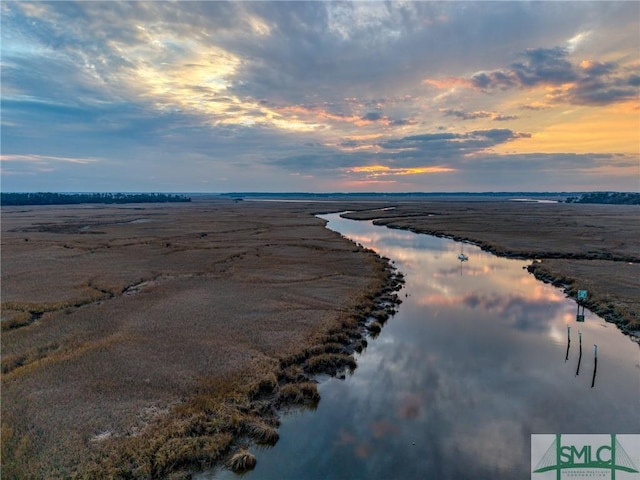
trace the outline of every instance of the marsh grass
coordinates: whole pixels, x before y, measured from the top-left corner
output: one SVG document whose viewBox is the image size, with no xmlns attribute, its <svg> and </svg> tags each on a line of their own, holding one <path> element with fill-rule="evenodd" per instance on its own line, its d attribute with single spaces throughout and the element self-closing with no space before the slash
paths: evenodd
<svg viewBox="0 0 640 480">
<path fill-rule="evenodd" d="M 383 310 L 376 310 L 371 313 L 371 316 L 381 325 L 382 325 L 387 321 L 389 317 L 389 313 L 387 311 Z"/>
<path fill-rule="evenodd" d="M 316 404 L 320 399 L 316 384 L 312 382 L 301 382 L 303 383 L 290 384 L 286 384 L 281 387 L 278 394 L 277 403 L 278 406 L 294 405 Z"/>
<path fill-rule="evenodd" d="M 618 324 L 623 332 L 638 335 L 637 331 L 640 330 L 640 310 L 638 301 L 633 302 L 629 301 L 637 292 L 638 264 L 599 260 L 582 260 L 546 259 L 542 261 L 537 261 L 528 266 L 527 270 L 540 280 L 563 289 L 568 296 L 576 299 L 578 290 L 588 290 L 588 297 L 584 304 L 590 310 L 609 321 Z"/>
<path fill-rule="evenodd" d="M 367 326 L 367 328 L 371 333 L 376 335 L 380 333 L 382 329 L 382 325 L 379 321 L 375 321 L 373 322 Z"/>
<path fill-rule="evenodd" d="M 2 331 L 6 331 L 26 326 L 39 319 L 43 313 L 59 311 L 76 308 L 110 298 L 114 295 L 113 292 L 100 290 L 93 288 L 91 289 L 86 289 L 86 293 L 79 298 L 62 302 L 48 302 L 44 303 L 8 301 L 2 303 L 0 307 L 3 313 L 3 317 L 8 314 L 9 319 L 0 323 Z"/>
<path fill-rule="evenodd" d="M 212 461 L 219 458 L 228 449 L 231 439 L 231 434 L 227 433 L 222 433 L 209 436 L 205 436 L 182 438 L 176 438 L 170 439 L 159 447 L 155 453 L 153 459 L 154 471 L 153 473 L 155 477 L 161 477 L 168 472 L 181 468 L 195 466 L 204 467 L 212 465 Z"/>
<path fill-rule="evenodd" d="M 278 377 L 273 373 L 271 373 L 266 376 L 258 381 L 252 384 L 249 390 L 249 397 L 254 400 L 272 395 L 278 386 Z"/>
<path fill-rule="evenodd" d="M 249 421 L 244 423 L 241 428 L 241 432 L 246 435 L 258 444 L 263 445 L 268 445 L 272 446 L 276 444 L 279 439 L 279 435 L 276 429 L 272 426 L 263 421 L 257 420 Z"/>
<path fill-rule="evenodd" d="M 257 462 L 255 456 L 245 449 L 241 449 L 235 453 L 227 463 L 227 467 L 234 472 L 240 474 L 246 472 L 255 468 Z"/>
<path fill-rule="evenodd" d="M 28 323 L 3 334 L 2 478 L 156 479 L 227 462 L 240 445 L 254 443 L 271 445 L 278 441 L 278 408 L 316 408 L 320 396 L 312 375 L 356 368 L 351 352 L 365 341 L 365 319 L 391 285 L 392 270 L 369 250 L 353 249 L 353 245 L 295 206 L 254 206 L 163 208 L 164 222 L 134 224 L 110 223 L 104 235 L 34 232 L 28 243 L 10 231 L 37 217 L 3 218 L 3 276 L 12 275 L 12 282 L 3 282 L 3 322 Z M 117 209 L 70 210 L 69 216 L 93 217 L 97 211 L 116 218 L 123 214 Z M 43 209 L 37 214 L 64 223 L 59 209 Z M 19 275 L 36 267 L 41 272 L 38 281 Z M 161 405 L 158 415 L 141 415 L 149 405 Z M 70 220 L 83 225 L 87 220 Z"/>
<path fill-rule="evenodd" d="M 335 353 L 327 353 L 309 358 L 305 366 L 305 371 L 312 374 L 323 373 L 328 373 L 332 375 L 336 375 L 338 371 L 344 368 L 348 368 L 350 370 L 354 370 L 357 366 L 354 358 L 350 355 Z"/>
<path fill-rule="evenodd" d="M 281 385 L 289 383 L 299 383 L 304 381 L 308 381 L 308 378 L 300 364 L 296 364 L 285 367 L 281 369 L 278 375 L 279 382 Z"/>
<path fill-rule="evenodd" d="M 32 362 L 36 362 L 44 358 L 52 352 L 59 350 L 60 346 L 58 343 L 53 343 L 35 348 L 24 354 L 16 354 L 2 357 L 1 366 L 2 375 L 6 375 L 21 367 L 31 364 Z"/>
<path fill-rule="evenodd" d="M 31 312 L 27 311 L 15 310 L 10 310 L 0 307 L 2 310 L 2 320 L 0 324 L 1 331 L 6 331 L 26 326 L 35 321 L 34 316 Z"/>
<path fill-rule="evenodd" d="M 361 339 L 355 344 L 354 349 L 356 352 L 361 353 L 368 345 L 368 343 L 366 339 Z"/>
<path fill-rule="evenodd" d="M 167 418 L 138 435 L 129 438 L 108 440 L 113 443 L 108 449 L 111 455 L 97 455 L 94 466 L 84 469 L 89 473 L 86 478 L 96 479 L 107 473 L 117 478 L 163 478 L 172 471 L 183 469 L 200 469 L 219 463 L 228 457 L 225 465 L 236 473 L 241 473 L 254 467 L 255 458 L 245 448 L 229 456 L 238 439 L 245 437 L 259 445 L 275 445 L 279 439 L 277 429 L 278 421 L 274 407 L 280 408 L 298 406 L 314 409 L 320 400 L 317 384 L 309 379 L 305 373 L 327 373 L 334 374 L 340 369 L 357 367 L 353 357 L 342 353 L 326 353 L 331 351 L 342 352 L 345 346 L 336 342 L 314 346 L 307 349 L 305 354 L 296 355 L 303 363 L 280 368 L 277 374 L 273 370 L 248 383 L 242 383 L 242 376 L 230 378 L 210 379 L 202 382 L 197 393 L 185 402 L 176 406 Z"/>
<path fill-rule="evenodd" d="M 264 418 L 269 418 L 264 411 L 252 410 L 251 396 L 256 390 L 255 385 L 272 385 L 276 374 L 271 373 L 247 386 L 241 385 L 237 378 L 215 381 L 203 381 L 197 394 L 173 408 L 170 414 L 132 436 L 108 441 L 96 451 L 91 465 L 84 469 L 88 474 L 87 478 L 95 479 L 108 477 L 119 478 L 164 478 L 173 471 L 184 469 L 202 469 L 220 462 L 230 454 L 236 439 L 246 436 L 261 444 L 275 444 L 278 439 L 278 431 Z M 273 425 L 278 423 L 272 418 Z"/>
<path fill-rule="evenodd" d="M 325 341 L 329 344 L 334 344 L 347 345 L 351 343 L 351 339 L 347 333 L 341 332 L 337 332 L 326 336 Z"/>
<path fill-rule="evenodd" d="M 312 347 L 308 351 L 310 357 L 321 355 L 327 353 L 331 353 L 335 354 L 345 352 L 345 345 L 341 343 L 336 343 L 332 342 L 330 343 L 322 344 Z"/>
</svg>

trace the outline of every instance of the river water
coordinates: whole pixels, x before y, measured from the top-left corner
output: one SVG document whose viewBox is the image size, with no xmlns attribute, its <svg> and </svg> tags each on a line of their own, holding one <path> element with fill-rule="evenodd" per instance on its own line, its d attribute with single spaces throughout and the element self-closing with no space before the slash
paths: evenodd
<svg viewBox="0 0 640 480">
<path fill-rule="evenodd" d="M 399 294 L 404 303 L 363 353 L 357 356 L 358 368 L 345 379 L 320 378 L 321 401 L 316 411 L 300 411 L 283 416 L 279 441 L 274 448 L 251 447 L 258 461 L 256 469 L 242 477 L 250 480 L 409 479 L 530 479 L 531 433 L 640 433 L 640 346 L 588 310 L 583 324 L 576 321 L 577 305 L 556 288 L 538 281 L 524 269 L 528 262 L 497 257 L 465 244 L 466 263 L 457 259 L 463 245 L 451 240 L 380 227 L 368 222 L 348 220 L 333 214 L 323 216 L 330 228 L 392 260 L 405 277 L 406 284 Z M 236 479 L 229 471 L 201 473 L 199 479 Z M 597 372 L 594 380 L 594 343 L 597 347 Z"/>
</svg>

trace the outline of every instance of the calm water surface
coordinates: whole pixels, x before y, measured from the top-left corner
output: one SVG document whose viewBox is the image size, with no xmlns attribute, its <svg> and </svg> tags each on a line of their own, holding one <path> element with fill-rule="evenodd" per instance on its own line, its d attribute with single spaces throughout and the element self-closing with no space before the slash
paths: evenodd
<svg viewBox="0 0 640 480">
<path fill-rule="evenodd" d="M 450 240 L 374 226 L 371 222 L 350 221 L 333 214 L 321 216 L 329 221 L 328 227 L 392 260 L 406 276 L 406 286 L 400 293 L 403 303 L 378 336 L 357 359 L 358 369 L 345 380 L 323 379 L 318 387 L 322 397 L 318 409 L 284 416 L 278 444 L 272 448 L 252 447 L 258 461 L 256 469 L 242 478 L 251 480 L 314 479 L 530 479 L 530 434 L 535 433 L 639 433 L 640 363 L 639 345 L 587 310 L 584 323 L 576 323 L 576 304 L 556 288 L 542 283 L 522 269 L 528 262 L 499 258 L 468 245 L 463 246 L 469 262 L 458 262 L 461 244 Z M 237 479 L 230 471 L 200 473 L 199 479 Z M 594 344 L 598 345 L 597 375 L 593 389 Z M 578 356 L 580 333 L 582 340 L 582 357 Z"/>
</svg>

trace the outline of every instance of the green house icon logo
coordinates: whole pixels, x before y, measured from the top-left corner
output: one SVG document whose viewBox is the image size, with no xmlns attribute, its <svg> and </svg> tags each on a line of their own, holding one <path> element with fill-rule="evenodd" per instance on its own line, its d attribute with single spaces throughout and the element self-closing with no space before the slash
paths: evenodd
<svg viewBox="0 0 640 480">
<path fill-rule="evenodd" d="M 617 472 L 624 472 L 632 474 L 639 474 L 638 468 L 630 456 L 620 443 L 615 434 L 607 435 L 610 441 L 574 441 L 576 437 L 585 439 L 596 438 L 600 439 L 602 435 L 565 435 L 565 443 L 563 444 L 563 435 L 557 434 L 542 457 L 532 471 L 533 474 L 542 474 L 548 472 L 556 472 L 555 479 L 560 480 L 563 472 L 567 474 L 567 478 L 608 478 L 615 480 Z M 634 476 L 631 478 L 640 478 L 640 474 Z M 531 475 L 534 480 L 536 475 Z M 567 439 L 567 436 L 574 440 Z"/>
</svg>

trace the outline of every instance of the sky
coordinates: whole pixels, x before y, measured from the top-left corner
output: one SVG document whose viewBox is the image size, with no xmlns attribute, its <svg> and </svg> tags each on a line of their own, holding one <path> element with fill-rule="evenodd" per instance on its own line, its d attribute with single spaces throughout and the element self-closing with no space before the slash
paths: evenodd
<svg viewBox="0 0 640 480">
<path fill-rule="evenodd" d="M 257 2 L 95 2 L 1 2 L 1 191 L 236 192 L 432 192 L 640 190 L 640 1 L 566 2 L 477 2 L 392 2 L 261 1 Z"/>
</svg>

